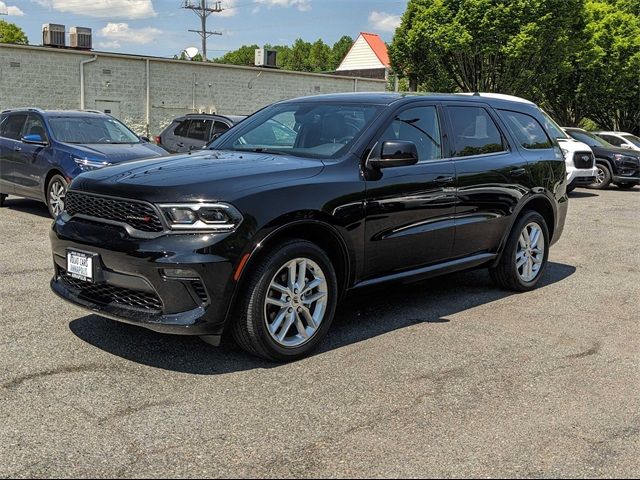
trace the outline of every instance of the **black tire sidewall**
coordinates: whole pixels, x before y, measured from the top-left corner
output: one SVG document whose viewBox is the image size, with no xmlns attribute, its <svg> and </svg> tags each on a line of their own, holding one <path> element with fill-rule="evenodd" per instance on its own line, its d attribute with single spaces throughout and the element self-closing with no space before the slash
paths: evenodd
<svg viewBox="0 0 640 480">
<path fill-rule="evenodd" d="M 534 289 L 544 274 L 547 267 L 550 243 L 548 227 L 542 215 L 536 212 L 531 211 L 524 214 L 517 222 L 510 236 L 505 255 L 505 261 L 508 261 L 510 275 L 517 285 L 519 290 L 526 291 Z M 542 228 L 544 239 L 544 253 L 543 264 L 537 276 L 531 282 L 525 282 L 520 276 L 515 265 L 516 261 L 517 247 L 520 235 L 525 226 L 532 222 L 536 223 Z"/>
<path fill-rule="evenodd" d="M 251 279 L 252 291 L 246 292 L 250 296 L 246 313 L 246 321 L 251 323 L 250 327 L 257 336 L 256 340 L 260 342 L 261 349 L 267 352 L 269 358 L 279 361 L 289 361 L 304 357 L 314 350 L 323 340 L 332 324 L 336 309 L 338 294 L 337 277 L 333 266 L 329 258 L 324 251 L 311 242 L 305 241 L 291 241 L 274 251 L 272 255 L 265 259 L 256 270 L 256 278 Z M 325 275 L 328 293 L 328 300 L 324 318 L 318 330 L 310 341 L 298 347 L 292 348 L 281 347 L 270 335 L 264 316 L 264 301 L 273 277 L 288 261 L 301 257 L 305 257 L 317 263 Z"/>
<path fill-rule="evenodd" d="M 55 214 L 50 203 L 50 193 L 52 185 L 57 181 L 63 185 L 65 189 L 65 196 L 68 189 L 68 182 L 60 175 L 56 173 L 49 181 L 47 185 L 46 192 L 46 204 L 49 211 L 51 217 L 55 219 Z"/>
</svg>

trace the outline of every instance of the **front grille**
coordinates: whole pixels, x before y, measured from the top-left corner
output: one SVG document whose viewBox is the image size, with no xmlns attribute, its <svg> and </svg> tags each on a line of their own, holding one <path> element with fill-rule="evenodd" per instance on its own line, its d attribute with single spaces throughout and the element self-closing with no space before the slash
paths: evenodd
<svg viewBox="0 0 640 480">
<path fill-rule="evenodd" d="M 87 301 L 101 305 L 116 305 L 141 309 L 145 310 L 150 313 L 160 313 L 162 310 L 162 303 L 160 299 L 156 294 L 152 293 L 128 289 L 106 284 L 94 284 L 71 277 L 63 269 L 59 275 L 67 287 L 77 291 L 78 297 Z"/>
<path fill-rule="evenodd" d="M 66 193 L 65 202 L 65 210 L 70 215 L 82 214 L 92 217 L 114 221 L 130 225 L 134 229 L 145 232 L 163 232 L 163 227 L 161 221 L 156 211 L 149 205 L 144 203 L 131 200 L 123 200 L 86 194 L 72 191 Z"/>
<path fill-rule="evenodd" d="M 593 168 L 595 158 L 592 152 L 576 152 L 574 155 L 574 164 L 576 168 L 585 169 Z"/>
</svg>

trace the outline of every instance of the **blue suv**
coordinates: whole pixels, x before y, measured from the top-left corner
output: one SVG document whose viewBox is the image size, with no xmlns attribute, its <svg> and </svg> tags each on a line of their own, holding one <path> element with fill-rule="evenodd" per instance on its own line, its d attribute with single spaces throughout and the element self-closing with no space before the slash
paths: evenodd
<svg viewBox="0 0 640 480">
<path fill-rule="evenodd" d="M 8 194 L 44 201 L 48 207 L 51 215 L 55 217 L 63 211 L 67 187 L 71 180 L 83 172 L 130 160 L 162 156 L 168 154 L 165 150 L 138 136 L 117 119 L 101 112 L 93 111 L 44 111 L 37 109 L 16 109 L 0 112 L 0 208 Z"/>
</svg>

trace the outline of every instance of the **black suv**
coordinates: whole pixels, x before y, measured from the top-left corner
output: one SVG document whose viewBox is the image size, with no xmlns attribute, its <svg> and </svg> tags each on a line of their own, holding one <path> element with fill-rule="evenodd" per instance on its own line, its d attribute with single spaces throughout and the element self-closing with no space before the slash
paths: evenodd
<svg viewBox="0 0 640 480">
<path fill-rule="evenodd" d="M 518 291 L 534 289 L 545 269 L 550 247 L 562 234 L 567 208 L 565 161 L 559 147 L 543 127 L 545 120 L 536 105 L 476 96 L 407 96 L 396 94 L 341 94 L 284 101 L 262 110 L 218 138 L 208 150 L 151 161 L 136 161 L 80 175 L 71 185 L 63 212 L 50 231 L 56 272 L 50 286 L 62 298 L 106 316 L 162 332 L 200 336 L 216 345 L 226 330 L 249 352 L 270 359 L 285 361 L 302 357 L 316 347 L 330 328 L 339 299 L 349 290 L 391 282 L 408 282 L 470 268 L 489 267 L 499 286 Z"/>
<path fill-rule="evenodd" d="M 631 189 L 640 183 L 640 152 L 623 148 L 620 148 L 610 144 L 605 140 L 594 134 L 579 128 L 565 128 L 564 130 L 573 138 L 588 145 L 592 150 L 596 158 L 596 164 L 597 170 L 595 182 L 589 186 L 596 189 L 606 189 L 612 182 L 619 188 L 624 190 Z"/>
</svg>

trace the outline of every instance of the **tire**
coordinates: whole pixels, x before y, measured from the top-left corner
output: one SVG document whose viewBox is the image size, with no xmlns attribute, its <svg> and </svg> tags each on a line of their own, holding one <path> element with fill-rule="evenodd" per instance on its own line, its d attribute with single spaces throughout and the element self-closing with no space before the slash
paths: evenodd
<svg viewBox="0 0 640 480">
<path fill-rule="evenodd" d="M 576 188 L 576 186 L 572 185 L 568 185 L 566 189 L 566 192 L 569 193 L 573 192 Z"/>
<path fill-rule="evenodd" d="M 619 188 L 623 190 L 630 190 L 634 188 L 634 187 L 639 184 L 633 183 L 616 183 L 615 185 Z"/>
<path fill-rule="evenodd" d="M 549 236 L 547 224 L 542 216 L 534 211 L 525 211 L 515 224 L 508 238 L 505 248 L 497 265 L 490 269 L 491 276 L 498 286 L 510 290 L 521 292 L 529 291 L 535 289 L 547 266 L 549 247 Z M 532 226 L 538 227 L 542 237 L 531 249 L 531 243 L 527 246 L 526 237 L 522 236 L 526 227 L 528 236 L 531 231 Z M 544 250 L 540 253 L 540 240 L 543 241 Z M 526 262 L 519 268 L 516 263 L 523 260 Z M 528 265 L 531 265 L 531 272 L 526 271 Z"/>
<path fill-rule="evenodd" d="M 68 187 L 68 183 L 61 175 L 55 174 L 50 180 L 47 186 L 46 195 L 46 203 L 51 217 L 55 219 L 60 214 L 64 208 L 64 199 Z"/>
<path fill-rule="evenodd" d="M 610 171 L 608 167 L 604 164 L 597 163 L 596 181 L 590 185 L 590 188 L 600 190 L 608 188 L 611 182 L 612 176 Z"/>
<path fill-rule="evenodd" d="M 335 312 L 338 295 L 337 279 L 334 267 L 325 252 L 313 243 L 302 240 L 290 240 L 280 245 L 254 267 L 244 284 L 231 328 L 234 339 L 247 352 L 271 361 L 286 362 L 300 359 L 310 354 L 320 343 L 331 326 Z M 305 299 L 298 281 L 292 288 L 288 280 L 291 276 L 289 265 L 295 265 L 296 271 L 293 277 L 300 278 L 299 273 L 304 268 L 306 285 L 317 281 L 319 286 L 311 289 L 311 294 Z M 318 299 L 308 303 L 311 297 Z M 272 301 L 281 302 L 276 306 Z M 274 290 L 274 285 L 280 288 Z"/>
<path fill-rule="evenodd" d="M 0 193 L 0 208 L 4 207 L 4 203 L 8 195 Z"/>
</svg>

